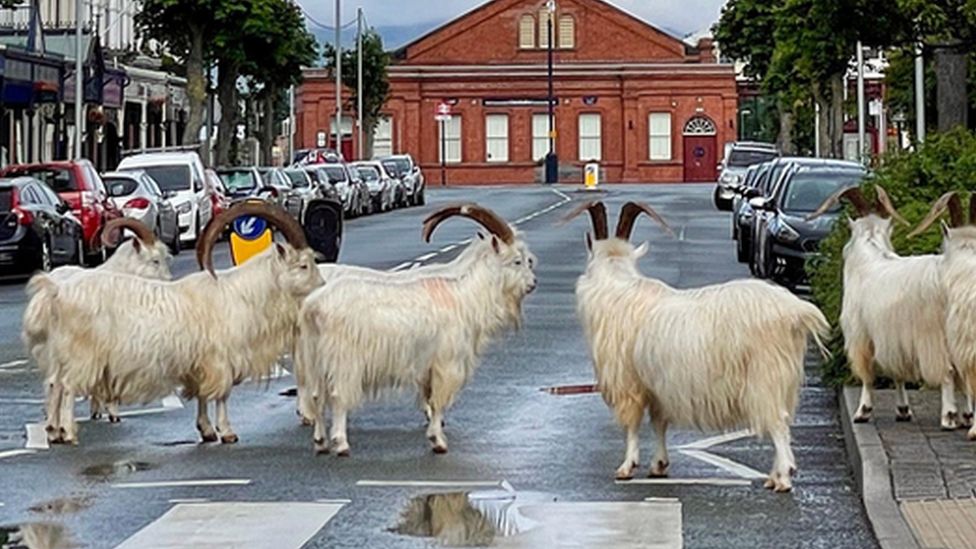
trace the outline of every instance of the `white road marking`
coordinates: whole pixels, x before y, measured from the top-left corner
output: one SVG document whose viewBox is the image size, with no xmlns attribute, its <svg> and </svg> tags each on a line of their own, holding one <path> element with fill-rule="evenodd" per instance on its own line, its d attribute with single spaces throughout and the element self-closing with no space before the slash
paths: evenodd
<svg viewBox="0 0 976 549">
<path fill-rule="evenodd" d="M 163 408 L 172 409 L 180 409 L 184 407 L 184 405 L 180 397 L 175 394 L 172 394 L 162 399 L 161 403 Z"/>
<path fill-rule="evenodd" d="M 123 489 L 157 488 L 178 487 L 222 486 L 245 486 L 251 483 L 251 479 L 197 479 L 195 480 L 156 481 L 148 482 L 128 482 L 112 484 L 112 488 Z"/>
<path fill-rule="evenodd" d="M 692 449 L 703 450 L 718 445 L 753 436 L 755 434 L 750 430 L 740 430 L 734 432 L 726 433 L 698 440 L 691 443 L 676 447 L 676 449 Z"/>
<path fill-rule="evenodd" d="M 343 505 L 351 503 L 351 499 L 335 498 L 332 499 L 326 498 L 314 500 L 318 503 L 324 503 L 343 504 Z"/>
<path fill-rule="evenodd" d="M 414 261 L 417 262 L 423 262 L 428 260 L 436 256 L 440 252 L 432 252 L 427 254 L 426 254 L 416 257 Z"/>
<path fill-rule="evenodd" d="M 25 425 L 26 435 L 27 440 L 25 444 L 25 449 L 36 450 L 46 450 L 50 447 L 45 429 L 45 425 L 41 423 L 30 423 Z"/>
<path fill-rule="evenodd" d="M 133 417 L 163 413 L 173 411 L 175 408 L 163 406 L 164 407 L 158 407 L 141 409 L 121 411 L 118 415 L 121 417 Z M 83 422 L 84 418 L 78 420 Z"/>
<path fill-rule="evenodd" d="M 724 486 L 750 486 L 752 482 L 744 479 L 724 478 L 638 478 L 630 480 L 616 480 L 614 484 L 623 485 L 633 484 L 636 485 L 701 485 Z"/>
<path fill-rule="evenodd" d="M 389 270 L 394 272 L 403 270 L 409 268 L 412 262 L 408 261 L 407 261 L 396 266 Z"/>
<path fill-rule="evenodd" d="M 720 468 L 738 476 L 744 479 L 762 479 L 767 477 L 767 476 L 749 467 L 726 458 L 719 456 L 700 450 L 686 450 L 677 450 L 683 454 L 695 458 Z"/>
<path fill-rule="evenodd" d="M 457 247 L 457 245 L 456 244 L 452 244 L 444 247 L 439 250 L 439 253 L 446 253 L 451 251 Z"/>
<path fill-rule="evenodd" d="M 366 487 L 498 487 L 502 486 L 502 481 L 467 481 L 459 480 L 455 481 L 413 480 L 359 480 L 355 485 Z"/>
<path fill-rule="evenodd" d="M 25 359 L 18 359 L 10 361 L 4 363 L 0 363 L 0 369 L 10 368 L 25 365 L 29 363 L 29 361 Z"/>
<path fill-rule="evenodd" d="M 685 241 L 685 237 L 686 227 L 682 226 L 679 232 L 678 239 L 680 241 Z"/>
<path fill-rule="evenodd" d="M 36 404 L 45 404 L 44 399 L 28 398 L 0 398 L 0 404 L 25 404 L 29 405 Z"/>
<path fill-rule="evenodd" d="M 15 449 L 0 451 L 0 459 L 20 456 L 25 455 L 30 455 L 36 453 L 37 451 L 33 449 L 26 449 Z"/>
<path fill-rule="evenodd" d="M 206 498 L 173 498 L 168 500 L 169 503 L 177 504 L 184 503 L 205 503 L 211 501 Z"/>
<path fill-rule="evenodd" d="M 168 547 L 196 547 L 200 548 L 241 547 L 277 549 L 299 548 L 305 544 L 341 510 L 342 504 L 290 502 L 209 502 L 205 503 L 186 503 L 175 505 L 161 517 L 124 541 L 115 549 L 134 549 Z"/>
<path fill-rule="evenodd" d="M 423 264 L 419 262 L 414 261 L 410 266 L 409 270 L 412 270 L 417 268 L 421 266 Z"/>
<path fill-rule="evenodd" d="M 566 201 L 571 201 L 572 199 L 570 196 L 559 190 L 555 188 L 552 188 L 551 191 L 557 195 L 561 197 Z"/>
</svg>

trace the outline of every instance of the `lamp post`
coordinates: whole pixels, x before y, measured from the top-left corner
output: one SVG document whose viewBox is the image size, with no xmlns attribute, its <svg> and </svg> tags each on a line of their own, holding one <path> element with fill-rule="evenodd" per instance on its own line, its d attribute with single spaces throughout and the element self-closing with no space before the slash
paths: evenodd
<svg viewBox="0 0 976 549">
<path fill-rule="evenodd" d="M 341 155 L 342 145 L 342 85 L 341 81 L 342 77 L 341 56 L 341 4 L 340 0 L 335 0 L 335 44 L 334 51 L 335 57 L 334 61 L 335 65 L 335 125 L 335 150 L 337 155 Z"/>
<path fill-rule="evenodd" d="M 558 158 L 555 152 L 555 140 L 556 134 L 554 126 L 554 103 L 553 80 L 553 21 L 556 8 L 555 0 L 547 0 L 546 6 L 547 10 L 547 28 L 548 86 L 548 139 L 549 145 L 548 152 L 545 158 L 545 180 L 547 184 L 558 183 Z"/>
<path fill-rule="evenodd" d="M 73 159 L 81 159 L 83 154 L 82 141 L 84 137 L 83 124 L 84 92 L 83 88 L 84 80 L 82 39 L 83 35 L 82 28 L 83 22 L 84 0 L 75 0 L 75 76 L 74 85 L 75 92 L 74 103 L 74 136 Z"/>
</svg>

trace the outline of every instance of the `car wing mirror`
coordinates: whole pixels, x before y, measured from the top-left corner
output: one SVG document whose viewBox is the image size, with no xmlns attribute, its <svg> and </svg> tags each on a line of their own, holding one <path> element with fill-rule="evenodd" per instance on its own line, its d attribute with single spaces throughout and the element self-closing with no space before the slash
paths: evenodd
<svg viewBox="0 0 976 549">
<path fill-rule="evenodd" d="M 764 197 L 753 197 L 748 201 L 751 207 L 757 210 L 769 210 L 769 200 Z"/>
</svg>

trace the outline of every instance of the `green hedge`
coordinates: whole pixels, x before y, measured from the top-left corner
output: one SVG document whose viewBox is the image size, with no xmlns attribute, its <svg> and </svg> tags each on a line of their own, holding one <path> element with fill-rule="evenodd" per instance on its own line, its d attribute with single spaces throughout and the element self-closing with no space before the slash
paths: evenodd
<svg viewBox="0 0 976 549">
<path fill-rule="evenodd" d="M 972 190 L 976 181 L 976 135 L 963 129 L 933 136 L 916 152 L 896 152 L 885 157 L 883 165 L 864 184 L 866 195 L 873 200 L 875 184 L 880 184 L 890 195 L 897 209 L 913 226 L 907 227 L 896 224 L 892 241 L 899 254 L 908 255 L 939 252 L 941 244 L 941 233 L 936 227 L 909 241 L 905 236 L 926 215 L 934 201 L 949 189 Z M 822 257 L 808 264 L 814 299 L 835 328 L 830 345 L 833 356 L 825 362 L 823 376 L 826 383 L 837 386 L 849 382 L 852 378 L 843 349 L 843 339 L 838 322 L 841 304 L 842 286 L 842 249 L 849 235 L 846 217 L 841 216 L 830 234 L 821 244 Z"/>
</svg>

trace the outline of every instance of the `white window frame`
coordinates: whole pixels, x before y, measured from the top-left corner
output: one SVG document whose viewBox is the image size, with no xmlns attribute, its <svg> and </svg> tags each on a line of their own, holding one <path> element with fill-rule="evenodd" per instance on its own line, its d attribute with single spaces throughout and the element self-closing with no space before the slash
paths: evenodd
<svg viewBox="0 0 976 549">
<path fill-rule="evenodd" d="M 377 121 L 373 134 L 373 157 L 378 158 L 384 156 L 388 156 L 393 154 L 393 121 L 391 116 L 387 115 L 381 115 Z"/>
<path fill-rule="evenodd" d="M 490 113 L 485 116 L 485 126 L 486 162 L 492 163 L 509 161 L 509 115 L 501 113 Z"/>
<path fill-rule="evenodd" d="M 460 163 L 463 157 L 462 150 L 462 120 L 460 115 L 452 115 L 451 119 L 445 122 L 437 122 L 438 128 L 438 160 L 448 164 L 453 164 Z M 442 147 L 441 134 L 442 127 L 444 131 L 444 147 Z"/>
<path fill-rule="evenodd" d="M 578 122 L 578 159 L 581 161 L 598 161 L 602 160 L 602 117 L 600 113 L 589 112 L 579 113 Z M 589 122 L 596 121 L 595 132 Z"/>
<path fill-rule="evenodd" d="M 672 142 L 672 114 L 669 112 L 651 112 L 648 116 L 648 158 L 652 161 L 665 161 L 673 159 Z"/>
<path fill-rule="evenodd" d="M 547 113 L 534 113 L 532 116 L 532 160 L 537 162 L 543 160 L 549 151 L 549 122 Z"/>
</svg>

